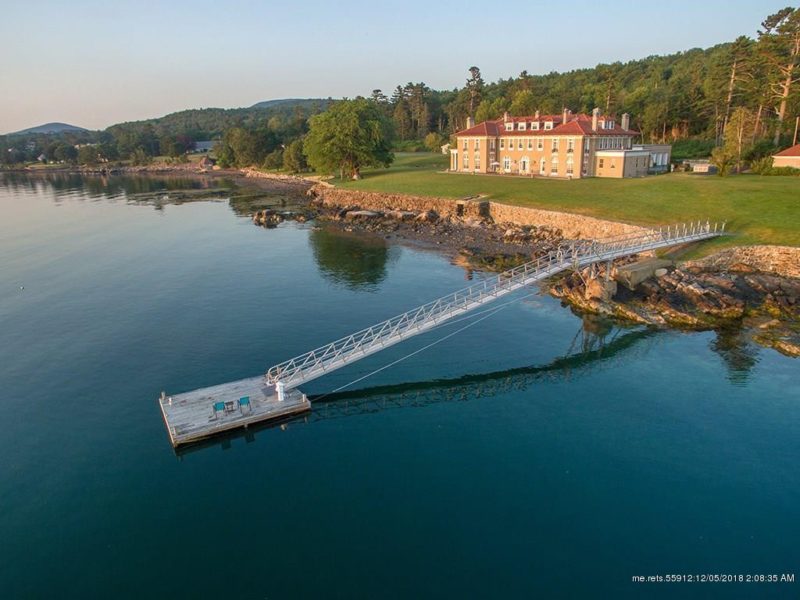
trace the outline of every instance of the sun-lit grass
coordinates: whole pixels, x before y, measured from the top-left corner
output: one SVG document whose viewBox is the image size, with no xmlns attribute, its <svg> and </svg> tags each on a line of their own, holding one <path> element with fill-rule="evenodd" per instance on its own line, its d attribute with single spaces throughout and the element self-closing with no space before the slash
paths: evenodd
<svg viewBox="0 0 800 600">
<path fill-rule="evenodd" d="M 634 179 L 609 179 L 591 178 L 570 181 L 541 178 L 526 178 L 490 175 L 475 175 L 444 173 L 448 163 L 448 156 L 420 153 L 416 154 L 397 154 L 395 163 L 391 168 L 365 170 L 361 181 L 333 181 L 334 185 L 355 189 L 457 198 L 482 194 L 494 201 L 523 206 L 565 211 L 645 225 L 674 223 L 695 219 L 724 220 L 735 236 L 712 242 L 711 247 L 752 244 L 772 244 L 800 246 L 800 178 L 792 177 L 745 175 L 722 177 L 711 175 L 673 174 Z"/>
</svg>

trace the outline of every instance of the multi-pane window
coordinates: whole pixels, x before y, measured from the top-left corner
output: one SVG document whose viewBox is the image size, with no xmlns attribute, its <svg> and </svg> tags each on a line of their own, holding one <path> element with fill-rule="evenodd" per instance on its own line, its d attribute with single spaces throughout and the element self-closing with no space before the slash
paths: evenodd
<svg viewBox="0 0 800 600">
<path fill-rule="evenodd" d="M 480 148 L 480 140 L 478 139 L 476 140 L 475 141 L 474 146 L 475 150 L 479 150 Z"/>
<path fill-rule="evenodd" d="M 504 140 L 502 139 L 500 139 L 499 144 L 499 149 L 502 150 L 504 149 Z"/>
<path fill-rule="evenodd" d="M 527 141 L 527 149 L 532 151 L 533 145 L 532 141 L 533 142 L 532 138 L 528 138 Z"/>
<path fill-rule="evenodd" d="M 519 122 L 518 125 L 517 129 L 520 131 L 522 131 L 526 130 L 526 124 L 523 120 L 523 122 Z"/>
<path fill-rule="evenodd" d="M 495 139 L 490 139 L 489 142 L 489 146 L 490 150 L 495 150 Z"/>
<path fill-rule="evenodd" d="M 569 157 L 566 162 L 566 171 L 567 175 L 572 175 L 573 173 L 573 161 L 572 157 Z"/>
<path fill-rule="evenodd" d="M 538 139 L 537 137 L 537 150 L 542 151 L 543 149 L 543 140 L 540 136 Z"/>
<path fill-rule="evenodd" d="M 474 160 L 473 167 L 476 171 L 480 169 L 480 153 L 475 151 L 474 156 Z"/>
<path fill-rule="evenodd" d="M 463 141 L 463 150 L 468 150 L 468 140 L 465 138 Z"/>
<path fill-rule="evenodd" d="M 506 172 L 510 172 L 511 168 L 511 161 L 510 157 L 504 157 L 503 162 L 503 167 Z"/>
<path fill-rule="evenodd" d="M 518 141 L 518 146 L 517 144 L 518 150 L 523 150 L 523 140 L 520 138 Z"/>
<path fill-rule="evenodd" d="M 544 124 L 544 128 L 545 130 L 549 130 L 553 129 L 553 122 L 551 121 L 546 121 Z"/>
<path fill-rule="evenodd" d="M 567 140 L 567 152 L 571 154 L 574 150 L 575 141 L 572 137 Z"/>
<path fill-rule="evenodd" d="M 557 174 L 558 170 L 558 160 L 555 156 L 551 161 L 551 174 Z"/>
<path fill-rule="evenodd" d="M 558 138 L 553 138 L 551 144 L 551 151 L 554 152 L 558 152 L 559 141 Z"/>
</svg>

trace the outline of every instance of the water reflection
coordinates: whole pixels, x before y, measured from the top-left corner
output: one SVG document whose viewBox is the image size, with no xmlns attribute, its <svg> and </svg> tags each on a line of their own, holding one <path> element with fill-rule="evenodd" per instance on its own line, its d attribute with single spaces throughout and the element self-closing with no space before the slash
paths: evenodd
<svg viewBox="0 0 800 600">
<path fill-rule="evenodd" d="M 41 173 L 8 172 L 0 174 L 0 187 L 18 193 L 49 194 L 57 204 L 69 199 L 115 200 L 121 199 L 127 202 L 149 205 L 160 211 L 167 205 L 196 201 L 225 199 L 236 214 L 242 216 L 250 216 L 255 208 L 286 208 L 303 201 L 303 196 L 298 192 L 277 189 L 273 190 L 238 185 L 232 180 L 225 177 L 202 175 L 159 175 L 155 174 L 133 175 L 89 175 L 65 172 Z"/>
<path fill-rule="evenodd" d="M 730 382 L 737 385 L 744 385 L 758 361 L 759 349 L 752 341 L 746 331 L 741 327 L 731 327 L 718 330 L 715 339 L 710 343 L 710 348 L 722 358 L 726 365 L 728 373 L 727 377 Z"/>
<path fill-rule="evenodd" d="M 646 327 L 629 329 L 613 327 L 610 323 L 601 333 L 591 330 L 598 325 L 594 318 L 589 324 L 583 323 L 574 338 L 581 341 L 573 346 L 585 349 L 574 353 L 570 352 L 544 365 L 521 367 L 486 373 L 465 375 L 457 378 L 379 386 L 353 391 L 335 393 L 310 398 L 314 403 L 312 414 L 313 421 L 380 411 L 392 408 L 415 407 L 451 401 L 464 401 L 522 391 L 540 380 L 564 380 L 591 373 L 595 368 L 612 363 L 617 365 L 621 354 L 630 354 L 635 348 L 646 349 L 642 342 L 653 339 L 660 330 Z"/>
<path fill-rule="evenodd" d="M 92 198 L 113 198 L 123 196 L 132 196 L 174 190 L 199 190 L 224 189 L 230 185 L 226 180 L 208 177 L 113 175 L 107 176 L 87 175 L 63 172 L 55 173 L 34 174 L 10 172 L 0 175 L 0 185 L 15 191 L 31 191 L 35 192 L 50 189 L 56 192 L 56 197 L 72 192 L 79 192 Z"/>
<path fill-rule="evenodd" d="M 309 397 L 313 402 L 311 413 L 300 417 L 288 417 L 285 421 L 265 423 L 177 449 L 175 454 L 179 457 L 213 446 L 220 446 L 225 450 L 232 448 L 231 439 L 244 438 L 247 443 L 253 443 L 259 431 L 278 428 L 282 429 L 300 424 L 372 413 L 401 408 L 417 408 L 446 402 L 467 401 L 522 391 L 541 380 L 552 381 L 571 380 L 580 376 L 587 375 L 606 365 L 618 365 L 620 357 L 637 358 L 637 352 L 646 352 L 661 330 L 647 327 L 616 327 L 606 319 L 591 317 L 582 323 L 575 336 L 569 352 L 544 365 L 520 367 L 485 373 L 464 375 L 460 377 L 372 387 Z M 585 350 L 572 352 L 577 347 Z"/>
<path fill-rule="evenodd" d="M 330 229 L 317 229 L 310 233 L 309 240 L 314 256 L 321 273 L 330 281 L 353 290 L 364 291 L 375 291 L 387 275 L 387 265 L 396 259 L 400 250 L 395 247 L 391 247 L 381 238 Z"/>
</svg>

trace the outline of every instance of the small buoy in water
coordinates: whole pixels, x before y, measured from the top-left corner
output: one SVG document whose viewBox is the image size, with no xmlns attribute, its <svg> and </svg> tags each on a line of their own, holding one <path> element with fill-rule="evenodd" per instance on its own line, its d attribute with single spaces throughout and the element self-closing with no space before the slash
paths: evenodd
<svg viewBox="0 0 800 600">
<path fill-rule="evenodd" d="M 24 286 L 20 286 L 20 290 L 24 290 Z"/>
</svg>

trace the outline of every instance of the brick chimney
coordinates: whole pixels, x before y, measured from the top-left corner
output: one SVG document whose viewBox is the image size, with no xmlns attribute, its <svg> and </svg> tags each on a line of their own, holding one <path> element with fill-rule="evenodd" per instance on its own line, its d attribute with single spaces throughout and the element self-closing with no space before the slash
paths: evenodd
<svg viewBox="0 0 800 600">
<path fill-rule="evenodd" d="M 473 117 L 472 116 L 468 116 L 466 120 L 466 130 L 475 126 L 475 122 Z"/>
<path fill-rule="evenodd" d="M 562 124 L 567 122 L 569 116 L 571 111 L 567 108 L 565 106 L 562 110 Z"/>
<path fill-rule="evenodd" d="M 535 113 L 534 118 L 538 120 L 540 118 L 540 114 L 539 110 L 536 110 Z"/>
<path fill-rule="evenodd" d="M 508 122 L 510 118 L 508 111 L 505 111 L 503 115 L 503 120 L 504 122 Z"/>
<path fill-rule="evenodd" d="M 598 120 L 600 113 L 600 109 L 596 107 L 596 108 L 593 109 L 592 114 L 592 129 L 593 131 L 597 131 L 598 125 Z"/>
<path fill-rule="evenodd" d="M 627 113 L 623 113 L 621 117 L 621 125 L 622 129 L 627 130 L 631 129 L 630 128 L 630 115 Z"/>
</svg>

